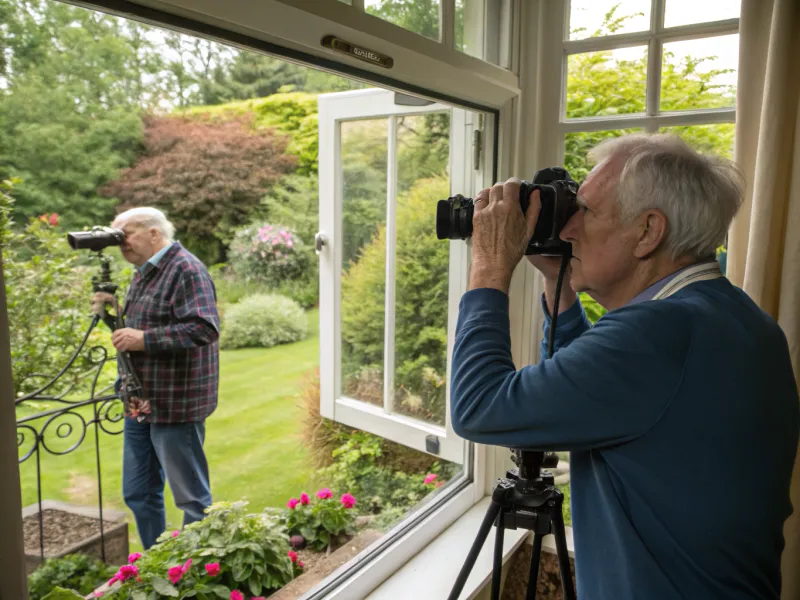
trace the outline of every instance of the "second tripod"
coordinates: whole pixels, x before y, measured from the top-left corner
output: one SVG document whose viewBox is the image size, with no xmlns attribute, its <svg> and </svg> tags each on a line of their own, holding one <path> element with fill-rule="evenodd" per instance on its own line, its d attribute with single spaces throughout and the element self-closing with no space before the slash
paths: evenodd
<svg viewBox="0 0 800 600">
<path fill-rule="evenodd" d="M 512 458 L 519 468 L 507 471 L 507 477 L 499 480 L 493 491 L 491 502 L 477 535 L 447 600 L 457 600 L 493 525 L 497 528 L 494 548 L 491 599 L 499 600 L 502 566 L 504 529 L 521 529 L 533 531 L 534 537 L 526 596 L 526 600 L 535 599 L 543 536 L 554 534 L 564 600 L 575 600 L 575 592 L 573 587 L 562 511 L 564 494 L 555 487 L 552 474 L 548 471 L 540 471 L 541 467 L 555 467 L 558 463 L 557 455 L 527 450 L 514 450 Z"/>
</svg>

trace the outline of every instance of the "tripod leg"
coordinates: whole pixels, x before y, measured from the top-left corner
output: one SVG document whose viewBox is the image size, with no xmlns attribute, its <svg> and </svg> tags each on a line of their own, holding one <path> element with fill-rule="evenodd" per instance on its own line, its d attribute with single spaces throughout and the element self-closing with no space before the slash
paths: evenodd
<svg viewBox="0 0 800 600">
<path fill-rule="evenodd" d="M 543 535 L 538 533 L 534 535 L 533 546 L 530 565 L 526 596 L 526 600 L 534 600 L 536 595 L 537 590 L 538 576 L 541 552 Z"/>
<path fill-rule="evenodd" d="M 561 511 L 561 504 L 559 503 L 551 516 L 553 533 L 555 537 L 556 547 L 564 600 L 575 600 L 576 596 L 573 586 L 563 518 Z"/>
<path fill-rule="evenodd" d="M 504 514 L 502 508 L 499 513 L 499 518 L 498 525 L 496 529 L 496 535 L 494 551 L 492 580 L 491 597 L 492 600 L 499 600 L 501 583 L 504 534 L 503 520 Z"/>
<path fill-rule="evenodd" d="M 488 535 L 490 529 L 501 509 L 501 505 L 493 500 L 489 507 L 481 525 L 475 540 L 460 571 L 449 596 L 447 600 L 458 600 L 460 594 Z"/>
</svg>

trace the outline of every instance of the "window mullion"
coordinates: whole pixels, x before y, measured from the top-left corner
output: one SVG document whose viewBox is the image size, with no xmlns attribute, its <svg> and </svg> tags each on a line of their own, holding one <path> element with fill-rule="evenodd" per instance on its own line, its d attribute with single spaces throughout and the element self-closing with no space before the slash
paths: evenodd
<svg viewBox="0 0 800 600">
<path fill-rule="evenodd" d="M 651 23 L 650 30 L 651 36 L 648 46 L 648 58 L 646 78 L 646 116 L 653 117 L 658 116 L 660 109 L 661 76 L 662 62 L 663 42 L 656 34 L 663 29 L 665 5 L 665 0 L 652 0 L 651 11 Z M 646 130 L 650 133 L 655 132 L 655 124 L 648 123 Z"/>
<path fill-rule="evenodd" d="M 396 275 L 395 270 L 396 262 L 395 258 L 396 250 L 396 203 L 398 171 L 397 150 L 397 117 L 393 115 L 388 117 L 387 183 L 386 197 L 387 201 L 386 212 L 386 242 L 385 309 L 384 376 L 384 412 L 393 414 L 395 357 L 395 283 Z"/>
<path fill-rule="evenodd" d="M 440 41 L 447 49 L 455 49 L 455 0 L 441 0 L 440 7 Z"/>
</svg>

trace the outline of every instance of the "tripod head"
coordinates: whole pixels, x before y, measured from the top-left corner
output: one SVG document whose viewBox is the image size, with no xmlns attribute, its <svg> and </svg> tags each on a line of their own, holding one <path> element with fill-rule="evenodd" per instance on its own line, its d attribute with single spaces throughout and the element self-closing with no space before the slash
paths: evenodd
<svg viewBox="0 0 800 600">
<path fill-rule="evenodd" d="M 114 294 L 118 287 L 111 279 L 111 272 L 110 267 L 111 259 L 106 255 L 102 254 L 102 250 L 96 251 L 96 255 L 100 262 L 100 272 L 92 277 L 93 291 L 98 292 L 104 292 Z"/>
</svg>

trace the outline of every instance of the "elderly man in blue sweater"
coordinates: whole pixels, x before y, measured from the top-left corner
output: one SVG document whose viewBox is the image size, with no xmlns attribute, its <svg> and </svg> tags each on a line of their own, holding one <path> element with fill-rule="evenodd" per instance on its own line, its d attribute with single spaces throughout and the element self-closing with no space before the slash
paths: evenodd
<svg viewBox="0 0 800 600">
<path fill-rule="evenodd" d="M 469 291 L 462 297 L 453 358 L 451 398 L 452 423 L 459 436 L 484 444 L 570 452 L 571 492 L 578 596 L 581 600 L 778 599 L 781 587 L 780 559 L 784 544 L 782 527 L 791 510 L 789 484 L 798 441 L 798 394 L 785 336 L 774 320 L 720 274 L 715 255 L 742 200 L 742 182 L 734 165 L 722 159 L 699 154 L 675 137 L 637 135 L 608 140 L 593 151 L 596 165 L 578 192 L 579 209 L 559 234 L 573 249 L 569 279 L 561 294 L 553 357 L 517 371 L 512 361 L 507 296 L 513 270 L 521 259 L 541 208 L 535 191 L 527 215 L 522 214 L 518 199 L 520 181 L 513 179 L 478 193 L 473 221 L 473 257 Z M 558 259 L 531 258 L 544 276 L 545 336 L 547 340 L 555 293 Z M 610 312 L 591 327 L 575 292 L 585 291 Z"/>
</svg>

